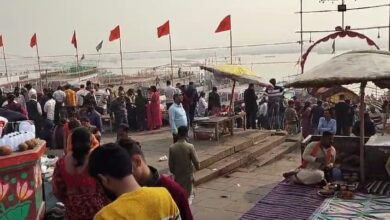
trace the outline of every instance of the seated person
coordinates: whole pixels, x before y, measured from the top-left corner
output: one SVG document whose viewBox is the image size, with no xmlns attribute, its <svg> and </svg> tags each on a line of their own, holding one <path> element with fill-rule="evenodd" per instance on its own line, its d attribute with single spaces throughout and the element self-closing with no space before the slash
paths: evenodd
<svg viewBox="0 0 390 220">
<path fill-rule="evenodd" d="M 324 113 L 324 117 L 322 117 L 319 119 L 318 128 L 317 128 L 320 135 L 324 134 L 323 133 L 323 132 L 328 131 L 333 134 L 336 134 L 337 124 L 336 125 L 336 120 L 331 118 L 331 115 L 330 110 L 325 110 Z"/>
<path fill-rule="evenodd" d="M 375 124 L 372 122 L 368 113 L 365 113 L 364 116 L 364 131 L 365 137 L 370 137 L 376 134 L 376 131 Z M 353 127 L 352 132 L 354 135 L 359 137 L 360 135 L 360 120 L 356 121 Z"/>
<path fill-rule="evenodd" d="M 333 140 L 333 134 L 328 131 L 324 131 L 322 135 L 320 142 L 312 142 L 306 147 L 302 156 L 302 164 L 297 170 L 290 172 L 284 173 L 283 176 L 287 179 L 292 181 L 296 183 L 307 185 L 317 184 L 326 185 L 325 172 L 333 168 L 336 156 L 336 149 L 332 146 Z"/>
</svg>

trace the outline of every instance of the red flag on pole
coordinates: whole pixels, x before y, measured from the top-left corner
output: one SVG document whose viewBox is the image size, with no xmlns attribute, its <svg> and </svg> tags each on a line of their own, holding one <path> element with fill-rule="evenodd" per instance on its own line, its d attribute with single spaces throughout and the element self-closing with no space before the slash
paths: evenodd
<svg viewBox="0 0 390 220">
<path fill-rule="evenodd" d="M 229 15 L 225 17 L 220 23 L 218 27 L 215 32 L 216 33 L 222 32 L 225 31 L 231 30 L 231 16 Z"/>
<path fill-rule="evenodd" d="M 0 47 L 3 47 L 3 42 L 2 35 L 0 35 Z"/>
<path fill-rule="evenodd" d="M 113 30 L 112 29 L 110 33 L 109 40 L 110 42 L 116 40 L 120 38 L 120 27 L 118 24 Z"/>
<path fill-rule="evenodd" d="M 157 28 L 157 30 L 158 38 L 159 38 L 166 35 L 170 34 L 170 27 L 169 20 L 162 25 Z"/>
<path fill-rule="evenodd" d="M 35 32 L 30 41 L 30 47 L 32 48 L 37 45 L 37 39 L 36 34 Z"/>
<path fill-rule="evenodd" d="M 76 49 L 77 49 L 77 42 L 76 33 L 74 30 L 74 33 L 72 37 L 71 43 L 73 44 Z"/>
</svg>

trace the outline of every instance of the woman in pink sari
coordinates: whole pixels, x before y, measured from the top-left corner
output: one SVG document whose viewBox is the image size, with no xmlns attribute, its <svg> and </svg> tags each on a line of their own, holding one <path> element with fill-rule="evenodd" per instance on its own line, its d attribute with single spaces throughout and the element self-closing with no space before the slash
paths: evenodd
<svg viewBox="0 0 390 220">
<path fill-rule="evenodd" d="M 151 86 L 150 90 L 151 98 L 147 108 L 148 114 L 148 126 L 149 130 L 152 130 L 161 128 L 162 124 L 162 116 L 160 106 L 160 94 L 156 87 L 157 86 Z"/>
</svg>

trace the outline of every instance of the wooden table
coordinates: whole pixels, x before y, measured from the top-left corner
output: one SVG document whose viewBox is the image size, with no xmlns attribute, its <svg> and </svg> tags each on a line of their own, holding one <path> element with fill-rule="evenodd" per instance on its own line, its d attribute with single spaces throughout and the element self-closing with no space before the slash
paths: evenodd
<svg viewBox="0 0 390 220">
<path fill-rule="evenodd" d="M 230 135 L 234 135 L 234 128 L 233 130 L 235 120 L 239 118 L 243 118 L 243 129 L 246 130 L 246 113 L 242 113 L 237 115 L 231 116 L 213 116 L 206 118 L 194 119 L 193 125 L 193 129 L 195 135 L 197 129 L 197 126 L 205 126 L 214 127 L 215 139 L 217 141 L 219 141 L 219 129 L 222 128 L 226 128 L 226 124 L 228 127 Z M 195 136 L 194 134 L 194 139 L 196 139 L 196 134 Z"/>
</svg>

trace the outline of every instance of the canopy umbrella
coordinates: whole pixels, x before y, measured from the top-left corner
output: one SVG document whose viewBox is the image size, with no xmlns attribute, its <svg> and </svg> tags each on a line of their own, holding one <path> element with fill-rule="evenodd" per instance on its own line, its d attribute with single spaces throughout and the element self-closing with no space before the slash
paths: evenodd
<svg viewBox="0 0 390 220">
<path fill-rule="evenodd" d="M 379 86 L 385 86 L 390 85 L 390 52 L 373 50 L 367 51 L 353 51 L 342 54 L 331 59 L 298 76 L 291 82 L 284 85 L 287 87 L 297 87 L 301 88 L 316 87 L 327 87 L 337 85 L 357 83 L 361 83 L 360 90 L 360 167 L 361 181 L 365 182 L 364 150 L 364 106 L 365 88 L 368 81 L 372 81 Z"/>
<path fill-rule="evenodd" d="M 200 66 L 200 68 L 213 73 L 216 78 L 228 78 L 232 80 L 233 80 L 232 94 L 232 98 L 230 102 L 230 106 L 232 110 L 233 100 L 233 96 L 236 83 L 236 81 L 243 83 L 248 83 L 248 84 L 252 83 L 263 87 L 272 87 L 272 85 L 257 74 L 248 68 L 244 66 L 240 65 L 234 65 L 224 64 L 222 65 L 216 65 L 211 67 L 207 66 Z"/>
</svg>

